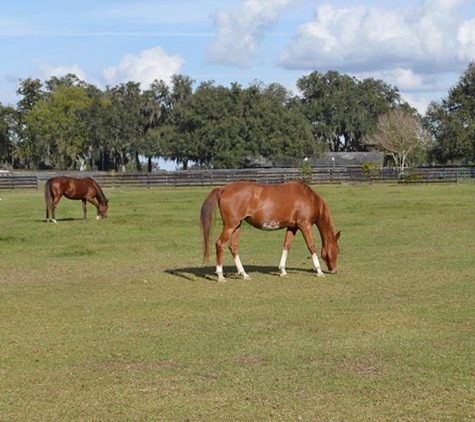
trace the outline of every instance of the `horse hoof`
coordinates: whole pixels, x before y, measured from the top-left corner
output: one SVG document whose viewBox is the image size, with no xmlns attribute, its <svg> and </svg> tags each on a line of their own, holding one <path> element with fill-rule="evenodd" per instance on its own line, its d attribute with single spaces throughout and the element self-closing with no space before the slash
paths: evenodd
<svg viewBox="0 0 475 422">
<path fill-rule="evenodd" d="M 322 272 L 320 272 L 315 275 L 318 277 L 325 277 L 325 274 Z"/>
</svg>

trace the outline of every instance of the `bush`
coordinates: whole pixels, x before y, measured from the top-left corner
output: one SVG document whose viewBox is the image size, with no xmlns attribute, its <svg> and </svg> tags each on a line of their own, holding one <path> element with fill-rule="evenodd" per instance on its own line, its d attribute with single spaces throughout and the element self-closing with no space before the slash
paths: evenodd
<svg viewBox="0 0 475 422">
<path fill-rule="evenodd" d="M 378 167 L 376 164 L 368 162 L 364 162 L 361 166 L 364 178 L 371 181 L 375 178 L 378 172 Z"/>
<path fill-rule="evenodd" d="M 304 182 L 310 184 L 312 179 L 312 168 L 310 164 L 306 163 L 299 167 L 299 179 Z"/>
<path fill-rule="evenodd" d="M 407 183 L 405 184 L 412 183 L 420 183 L 424 181 L 424 177 L 422 173 L 418 171 L 414 170 L 411 170 L 407 172 L 402 172 L 399 176 L 399 183 Z"/>
</svg>

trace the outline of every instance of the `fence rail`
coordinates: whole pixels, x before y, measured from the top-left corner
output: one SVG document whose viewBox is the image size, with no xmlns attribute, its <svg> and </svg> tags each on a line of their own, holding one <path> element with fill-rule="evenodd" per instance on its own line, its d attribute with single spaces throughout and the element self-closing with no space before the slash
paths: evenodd
<svg viewBox="0 0 475 422">
<path fill-rule="evenodd" d="M 373 183 L 419 183 L 452 182 L 468 179 L 474 180 L 474 169 L 469 167 L 463 168 L 423 168 L 411 169 L 403 173 L 393 168 L 383 168 L 365 172 L 361 167 L 337 167 L 335 168 L 314 168 L 308 172 L 297 169 L 248 169 L 226 170 L 199 170 L 168 172 L 163 172 L 148 174 L 99 175 L 94 176 L 97 181 L 105 187 L 124 186 L 143 186 L 147 187 L 168 186 L 215 186 L 241 180 L 245 180 L 263 183 L 281 183 L 298 179 L 314 184 Z"/>
<path fill-rule="evenodd" d="M 1 174 L 0 177 L 0 189 L 6 189 L 10 190 L 21 189 L 38 189 L 38 177 L 35 175 L 17 175 L 11 174 L 5 175 Z"/>
<path fill-rule="evenodd" d="M 149 188 L 153 187 L 168 186 L 176 187 L 183 186 L 215 186 L 241 180 L 245 180 L 264 183 L 281 183 L 295 179 L 303 180 L 311 184 L 382 183 L 428 183 L 457 182 L 463 180 L 474 180 L 475 172 L 474 167 L 417 168 L 409 169 L 402 173 L 393 168 L 381 168 L 365 170 L 357 166 L 352 167 L 337 167 L 333 168 L 325 167 L 313 168 L 308 171 L 289 168 L 220 170 L 198 170 L 167 172 L 166 171 L 147 174 L 138 173 L 130 174 L 117 174 L 66 172 L 60 174 L 78 177 L 92 176 L 105 188 L 126 186 L 145 187 Z M 39 184 L 60 173 L 52 172 L 42 172 L 28 175 L 11 173 L 6 175 L 0 175 L 0 189 L 38 189 Z"/>
</svg>

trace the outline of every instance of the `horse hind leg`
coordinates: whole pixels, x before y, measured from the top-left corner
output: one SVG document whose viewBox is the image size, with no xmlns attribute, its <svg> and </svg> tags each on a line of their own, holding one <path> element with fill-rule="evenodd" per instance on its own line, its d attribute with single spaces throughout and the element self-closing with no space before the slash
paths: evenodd
<svg viewBox="0 0 475 422">
<path fill-rule="evenodd" d="M 54 217 L 54 207 L 53 203 L 48 200 L 46 202 L 46 221 L 47 223 L 52 222 L 57 223 Z"/>
<path fill-rule="evenodd" d="M 52 201 L 52 203 L 46 206 L 46 221 L 48 222 L 52 222 L 56 224 L 57 222 L 55 218 L 55 210 L 56 206 L 54 201 Z"/>
<path fill-rule="evenodd" d="M 238 273 L 243 279 L 247 280 L 251 278 L 246 272 L 243 266 L 238 253 L 238 241 L 240 232 L 240 228 L 239 227 L 232 233 L 231 237 L 231 241 L 229 247 L 231 253 L 233 257 Z"/>
<path fill-rule="evenodd" d="M 57 223 L 55 216 L 55 210 L 61 198 L 61 196 L 56 196 L 58 197 L 54 197 L 52 202 L 51 205 L 51 214 L 52 218 L 51 221 L 55 223 Z"/>
<path fill-rule="evenodd" d="M 216 274 L 218 277 L 218 281 L 224 282 L 227 279 L 224 277 L 223 266 L 223 251 L 229 240 L 231 233 L 231 229 L 227 229 L 223 227 L 223 229 L 220 235 L 215 244 L 216 250 Z"/>
<path fill-rule="evenodd" d="M 218 277 L 218 281 L 226 281 L 223 270 L 223 252 L 226 246 L 229 242 L 231 238 L 232 241 L 229 247 L 234 259 L 239 274 L 244 278 L 249 278 L 244 269 L 237 253 L 237 244 L 239 232 L 236 234 L 233 233 L 239 228 L 239 224 L 237 229 L 229 226 L 224 227 L 216 243 L 216 273 Z"/>
<path fill-rule="evenodd" d="M 47 217 L 46 221 L 48 222 L 52 222 L 56 224 L 57 224 L 57 219 L 56 221 L 55 216 L 54 207 L 52 207 L 51 214 L 50 213 L 51 217 L 48 214 Z"/>
<path fill-rule="evenodd" d="M 288 228 L 286 232 L 282 254 L 278 269 L 279 268 L 281 272 L 279 276 L 283 277 L 287 275 L 286 268 L 286 262 L 288 254 L 293 242 L 296 233 L 296 229 L 292 229 Z"/>
</svg>

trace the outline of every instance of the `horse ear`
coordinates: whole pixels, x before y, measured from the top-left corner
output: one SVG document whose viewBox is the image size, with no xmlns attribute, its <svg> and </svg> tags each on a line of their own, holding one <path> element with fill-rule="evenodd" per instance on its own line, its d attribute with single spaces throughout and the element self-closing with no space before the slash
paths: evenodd
<svg viewBox="0 0 475 422">
<path fill-rule="evenodd" d="M 338 231 L 335 236 L 335 240 L 337 241 L 340 237 L 341 233 L 341 231 Z"/>
</svg>

